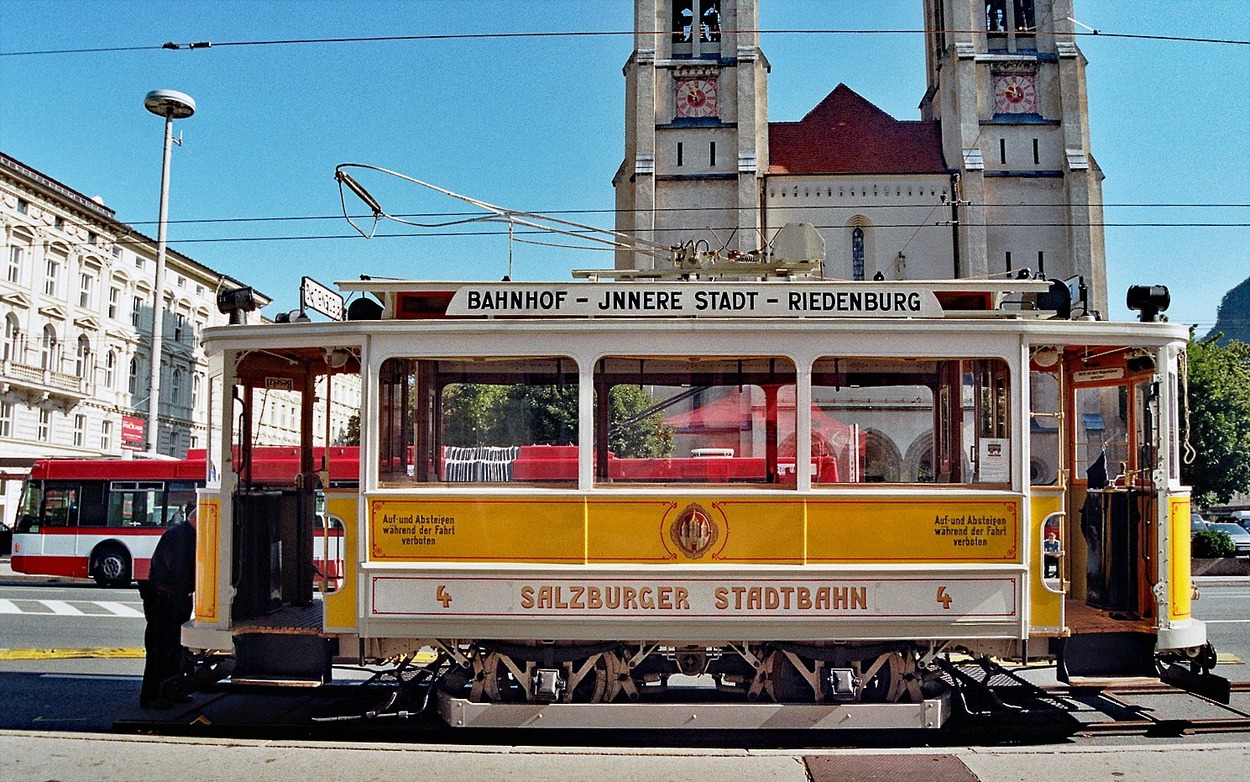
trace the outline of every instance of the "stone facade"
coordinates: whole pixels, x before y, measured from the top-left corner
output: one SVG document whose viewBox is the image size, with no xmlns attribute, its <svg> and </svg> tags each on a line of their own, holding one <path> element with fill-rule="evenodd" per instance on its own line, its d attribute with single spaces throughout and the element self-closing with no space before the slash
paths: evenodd
<svg viewBox="0 0 1250 782">
<path fill-rule="evenodd" d="M 635 0 L 636 48 L 626 65 L 625 158 L 615 178 L 618 231 L 665 246 L 701 238 L 714 250 L 746 252 L 762 246 L 788 221 L 816 224 L 826 241 L 825 276 L 846 279 L 933 279 L 1014 273 L 1024 268 L 1062 279 L 1078 274 L 1085 278 L 1091 308 L 1106 313 L 1107 301 L 1100 172 L 1090 150 L 1083 56 L 1075 44 L 1072 0 L 924 0 L 927 77 L 918 121 L 897 121 L 842 84 L 799 122 L 769 122 L 767 111 L 768 62 L 759 46 L 757 0 Z M 617 254 L 617 268 L 653 268 L 651 257 L 627 251 Z"/>
</svg>

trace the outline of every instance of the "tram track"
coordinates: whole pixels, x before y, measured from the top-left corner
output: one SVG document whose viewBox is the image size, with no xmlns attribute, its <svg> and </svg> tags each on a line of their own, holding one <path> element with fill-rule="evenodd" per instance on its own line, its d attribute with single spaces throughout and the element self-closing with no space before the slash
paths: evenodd
<svg viewBox="0 0 1250 782">
<path fill-rule="evenodd" d="M 1086 737 L 1101 736 L 1177 736 L 1216 733 L 1250 733 L 1250 682 L 1235 682 L 1230 684 L 1231 696 L 1229 705 L 1161 682 L 1120 682 L 1105 686 L 1083 684 L 1046 687 L 1046 692 L 1061 701 L 1079 704 L 1090 709 L 1088 715 L 1102 714 L 1106 719 L 1085 721 L 1074 735 Z"/>
</svg>

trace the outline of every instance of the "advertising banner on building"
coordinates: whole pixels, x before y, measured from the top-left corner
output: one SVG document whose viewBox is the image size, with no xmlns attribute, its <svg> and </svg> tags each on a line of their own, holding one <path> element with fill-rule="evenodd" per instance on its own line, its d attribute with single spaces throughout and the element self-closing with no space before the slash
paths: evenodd
<svg viewBox="0 0 1250 782">
<path fill-rule="evenodd" d="M 123 415 L 122 419 L 121 432 L 121 448 L 129 450 L 143 450 L 145 442 L 145 420 L 141 417 Z"/>
</svg>

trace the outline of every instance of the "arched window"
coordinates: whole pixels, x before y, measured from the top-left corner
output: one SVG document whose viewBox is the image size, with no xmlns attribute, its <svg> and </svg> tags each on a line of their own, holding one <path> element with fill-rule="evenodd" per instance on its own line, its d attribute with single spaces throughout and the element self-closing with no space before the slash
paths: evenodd
<svg viewBox="0 0 1250 782">
<path fill-rule="evenodd" d="M 92 369 L 91 364 L 91 347 L 89 338 L 85 335 L 81 335 L 77 343 L 77 347 L 75 357 L 75 369 L 76 375 L 80 378 L 88 379 Z"/>
<path fill-rule="evenodd" d="M 41 368 L 45 370 L 58 370 L 59 348 L 59 344 L 55 330 L 52 325 L 46 325 L 43 330 L 43 336 L 41 348 Z"/>
<path fill-rule="evenodd" d="M 865 267 L 864 234 L 862 227 L 856 226 L 852 232 L 852 280 L 863 280 Z"/>
<path fill-rule="evenodd" d="M 5 318 L 5 329 L 3 351 L 3 358 L 18 363 L 22 363 L 22 338 L 21 329 L 16 316 L 11 313 Z"/>
<path fill-rule="evenodd" d="M 114 390 L 116 362 L 116 352 L 113 350 L 109 350 L 106 355 L 105 364 L 105 370 L 104 381 L 105 387 L 109 390 Z"/>
<path fill-rule="evenodd" d="M 192 393 L 192 398 L 191 403 L 193 409 L 198 410 L 199 408 L 199 404 L 202 378 L 199 373 L 193 374 Z"/>
<path fill-rule="evenodd" d="M 171 375 L 171 388 L 170 403 L 176 406 L 181 404 L 181 399 L 183 375 L 181 368 L 173 368 Z"/>
<path fill-rule="evenodd" d="M 139 363 L 137 357 L 132 357 L 130 361 L 129 370 L 128 389 L 129 393 L 133 395 L 137 393 L 138 380 L 139 374 Z"/>
</svg>

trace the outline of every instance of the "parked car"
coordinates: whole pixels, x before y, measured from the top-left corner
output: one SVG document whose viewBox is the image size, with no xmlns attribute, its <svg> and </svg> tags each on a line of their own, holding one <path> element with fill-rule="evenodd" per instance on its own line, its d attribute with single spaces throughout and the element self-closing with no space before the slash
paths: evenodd
<svg viewBox="0 0 1250 782">
<path fill-rule="evenodd" d="M 1218 531 L 1223 532 L 1231 538 L 1234 544 L 1236 555 L 1250 555 L 1250 532 L 1238 524 L 1230 523 L 1216 523 L 1209 526 L 1214 531 Z"/>
<path fill-rule="evenodd" d="M 1237 524 L 1250 531 L 1250 511 L 1240 510 L 1238 511 L 1232 511 L 1228 520 L 1232 523 Z"/>
<path fill-rule="evenodd" d="M 1209 529 L 1209 525 L 1198 512 L 1191 512 L 1191 538 L 1198 533 Z"/>
</svg>

